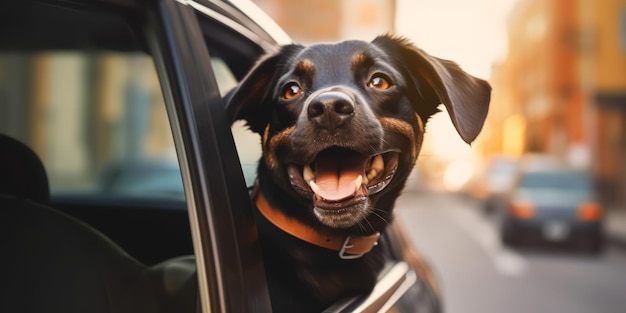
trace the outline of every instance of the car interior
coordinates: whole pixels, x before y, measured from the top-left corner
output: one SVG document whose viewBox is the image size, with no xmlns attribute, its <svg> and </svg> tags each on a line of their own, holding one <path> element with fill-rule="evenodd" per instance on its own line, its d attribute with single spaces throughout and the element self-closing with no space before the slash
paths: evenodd
<svg viewBox="0 0 626 313">
<path fill-rule="evenodd" d="M 150 187 L 149 192 L 130 193 L 123 189 L 121 179 L 116 182 L 120 188 L 95 188 L 97 192 L 85 192 L 74 184 L 67 188 L 64 170 L 53 170 L 51 189 L 53 194 L 49 202 L 57 209 L 77 218 L 102 232 L 142 263 L 152 265 L 173 257 L 193 254 L 188 214 L 177 162 L 172 155 L 173 143 L 158 82 L 150 81 L 145 88 L 145 80 L 128 77 L 129 82 L 117 88 L 106 89 L 105 85 L 127 77 L 104 77 L 112 71 L 120 72 L 119 67 L 130 66 L 144 75 L 156 76 L 151 59 L 145 52 L 147 48 L 137 31 L 143 17 L 114 11 L 107 7 L 97 10 L 79 8 L 75 10 L 37 2 L 27 1 L 4 11 L 0 16 L 9 28 L 19 28 L 21 32 L 2 31 L 3 40 L 0 44 L 0 65 L 6 66 L 6 76 L 34 72 L 33 77 L 20 77 L 13 82 L 0 80 L 0 100 L 0 133 L 12 134 L 26 144 L 42 140 L 47 147 L 71 140 L 54 131 L 33 139 L 37 123 L 50 124 L 53 115 L 64 114 L 73 108 L 64 109 L 48 104 L 56 100 L 45 100 L 46 112 L 39 118 L 28 113 L 35 109 L 37 100 L 29 95 L 36 94 L 39 63 L 68 63 L 67 59 L 76 59 L 87 64 L 77 65 L 77 79 L 86 79 L 91 82 L 80 87 L 88 90 L 86 95 L 76 95 L 88 101 L 75 100 L 75 106 L 84 106 L 86 118 L 93 123 L 74 120 L 67 122 L 78 124 L 84 138 L 77 138 L 75 147 L 85 141 L 90 142 L 82 158 L 88 158 L 91 168 L 84 170 L 93 177 L 80 183 L 96 185 L 111 173 L 109 164 L 118 163 L 137 169 L 136 164 L 164 159 L 163 154 L 168 153 L 167 160 L 171 164 L 155 166 L 155 171 L 167 166 L 174 167 L 168 177 L 175 176 L 173 186 Z M 242 78 L 262 51 L 260 47 L 248 44 L 243 38 L 236 38 L 223 27 L 213 27 L 208 21 L 202 25 L 207 45 L 210 49 L 220 89 L 224 93 L 235 85 L 238 78 Z M 122 110 L 125 115 L 113 120 L 99 121 L 98 110 Z M 144 146 L 148 140 L 157 141 L 160 151 L 140 151 L 135 153 L 125 146 Z M 49 76 L 49 80 L 62 79 L 71 80 L 68 68 L 41 74 Z M 119 93 L 119 103 L 105 103 L 99 98 L 103 92 Z M 133 106 L 142 97 L 149 97 L 147 107 L 137 113 L 124 108 Z M 245 165 L 249 182 L 253 180 L 256 158 L 254 154 Z M 161 120 L 142 121 L 136 114 L 160 115 Z M 150 123 L 149 129 L 134 130 L 126 124 Z M 58 158 L 71 158 L 70 149 L 59 153 Z M 135 141 L 117 142 L 122 137 L 138 137 Z M 47 156 L 44 163 L 53 158 L 50 151 L 42 151 L 36 150 Z M 35 24 L 21 22 L 25 16 L 39 22 Z M 236 11 L 223 9 L 223 14 L 242 14 Z M 177 194 L 162 196 L 173 189 L 181 191 Z M 128 95 L 136 85 L 140 85 L 135 94 Z M 58 124 L 46 126 L 51 128 L 67 126 Z M 128 6 L 133 6 L 135 2 L 129 1 Z M 166 180 L 163 176 L 156 179 Z"/>
<path fill-rule="evenodd" d="M 46 172 L 40 160 L 32 150 L 18 141 L 5 135 L 0 135 L 0 197 L 0 230 L 5 256 L 0 263 L 5 272 L 4 279 L 13 283 L 1 285 L 12 290 L 2 290 L 1 295 L 12 295 L 0 301 L 2 311 L 13 311 L 19 307 L 19 311 L 42 312 L 52 309 L 56 311 L 103 312 L 110 310 L 124 312 L 145 312 L 158 310 L 164 312 L 196 312 L 196 289 L 195 262 L 193 257 L 175 258 L 153 266 L 147 266 L 138 261 L 98 230 L 83 222 L 51 207 L 49 200 L 48 182 Z"/>
<path fill-rule="evenodd" d="M 192 312 L 199 310 L 195 260 L 188 210 L 164 102 L 152 57 L 148 54 L 144 34 L 139 33 L 145 17 L 132 7 L 138 2 L 128 1 L 115 8 L 93 2 L 83 5 L 80 1 L 59 5 L 38 1 L 25 1 L 18 4 L 0 3 L 0 36 L 0 156 L 0 226 L 2 254 L 13 256 L 0 261 L 0 266 L 9 271 L 0 287 L 0 311 L 119 312 Z M 234 34 L 199 13 L 220 89 L 225 94 L 244 74 L 263 50 Z M 248 157 L 247 174 L 253 180 L 256 156 Z M 242 13 L 224 6 L 220 13 L 234 16 Z M 154 166 L 142 172 L 137 169 L 146 163 Z"/>
<path fill-rule="evenodd" d="M 178 256 L 193 254 L 188 215 L 184 195 L 156 197 L 152 195 L 167 188 L 154 186 L 151 194 L 145 196 L 121 192 L 111 192 L 99 186 L 109 170 L 108 164 L 117 163 L 129 164 L 137 159 L 148 161 L 156 158 L 143 146 L 156 130 L 166 145 L 173 146 L 166 119 L 162 118 L 158 122 L 144 121 L 136 117 L 144 113 L 165 116 L 164 108 L 158 108 L 160 95 L 154 95 L 154 84 L 142 89 L 141 80 L 119 76 L 104 81 L 106 75 L 111 75 L 113 67 L 133 66 L 135 70 L 146 72 L 154 71 L 151 59 L 141 50 L 145 48 L 135 31 L 138 25 L 129 25 L 128 21 L 141 21 L 140 17 L 123 19 L 124 14 L 104 8 L 100 10 L 75 10 L 45 3 L 26 1 L 18 6 L 10 7 L 0 15 L 7 27 L 3 28 L 0 59 L 0 68 L 4 68 L 4 76 L 15 78 L 0 80 L 0 116 L 0 133 L 10 135 L 28 145 L 40 154 L 48 168 L 52 195 L 45 203 L 78 219 L 105 234 L 140 262 L 150 265 Z M 142 101 L 142 97 L 150 97 L 158 100 L 145 100 L 149 107 L 139 112 L 123 111 L 126 104 L 132 105 Z M 106 110 L 111 105 L 122 116 L 99 120 L 99 110 Z M 126 79 L 127 83 L 117 88 L 104 89 L 104 84 Z M 180 187 L 182 193 L 182 182 L 175 157 L 171 158 Z M 43 97 L 41 115 L 29 114 L 37 109 L 37 96 Z M 149 129 L 134 130 L 128 124 L 150 123 Z M 102 99 L 101 93 L 116 93 L 121 94 L 112 100 Z M 48 85 L 54 91 L 39 96 L 41 85 Z M 55 89 L 63 90 L 72 96 L 55 97 Z M 83 111 L 83 116 L 69 116 L 72 110 Z M 121 137 L 137 137 L 134 141 L 119 142 Z M 71 163 L 86 163 L 80 169 L 73 169 Z M 55 122 L 55 116 L 68 115 L 65 119 Z M 39 23 L 22 23 L 26 17 Z M 69 137 L 69 132 L 79 132 L 79 136 Z M 68 81 L 63 85 L 55 85 L 55 81 Z M 133 151 L 127 146 L 142 146 Z M 60 159 L 67 159 L 65 166 Z M 66 144 L 65 148 L 53 148 Z M 144 183 L 134 181 L 135 186 Z M 20 32 L 8 31 L 19 28 Z M 76 82 L 76 87 L 69 85 Z"/>
<path fill-rule="evenodd" d="M 196 269 L 188 214 L 184 195 L 158 197 L 124 193 L 108 193 L 99 187 L 108 163 L 133 159 L 128 157 L 132 142 L 121 148 L 114 138 L 122 136 L 117 129 L 124 129 L 123 118 L 110 122 L 112 126 L 103 130 L 104 122 L 83 123 L 82 117 L 91 118 L 89 106 L 99 102 L 97 91 L 84 93 L 102 81 L 99 75 L 111 74 L 106 65 L 112 63 L 137 64 L 139 71 L 146 62 L 152 62 L 142 50 L 143 46 L 134 32 L 136 25 L 129 25 L 121 13 L 108 10 L 78 10 L 36 2 L 26 1 L 18 5 L 0 4 L 2 42 L 0 49 L 0 245 L 3 249 L 1 264 L 4 283 L 0 285 L 0 312 L 197 312 L 199 307 Z M 54 92 L 43 98 L 44 114 L 37 115 L 37 86 L 49 85 L 51 90 L 61 89 L 79 95 L 73 98 L 55 96 Z M 112 143 L 98 157 L 96 138 Z M 86 142 L 96 142 L 85 149 L 68 147 L 68 143 L 81 144 Z M 141 101 L 141 87 L 138 91 L 125 97 Z M 126 89 L 121 88 L 121 100 L 134 82 L 130 78 Z M 170 138 L 166 122 L 151 128 L 163 128 Z M 67 132 L 78 133 L 82 137 L 70 138 Z M 85 114 L 72 117 L 71 111 L 81 111 Z M 100 133 L 90 129 L 91 125 L 100 126 Z M 70 84 L 75 82 L 80 87 L 74 89 Z M 136 143 L 150 137 L 140 137 Z M 97 164 L 91 167 L 80 164 Z"/>
</svg>

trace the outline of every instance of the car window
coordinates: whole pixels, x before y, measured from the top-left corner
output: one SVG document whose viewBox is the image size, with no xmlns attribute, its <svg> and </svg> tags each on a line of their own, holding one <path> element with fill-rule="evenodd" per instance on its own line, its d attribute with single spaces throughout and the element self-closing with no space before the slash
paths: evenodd
<svg viewBox="0 0 626 313">
<path fill-rule="evenodd" d="M 0 132 L 10 135 L 28 144 L 41 157 L 48 174 L 52 194 L 94 192 L 139 196 L 184 198 L 181 179 L 170 129 L 152 59 L 146 54 L 136 52 L 120 53 L 73 52 L 25 53 L 5 53 L 0 56 Z"/>
<path fill-rule="evenodd" d="M 258 161 L 261 155 L 260 136 L 252 132 L 243 121 L 236 121 L 231 128 L 236 147 L 247 186 L 252 186 L 256 177 L 256 169 Z M 221 58 L 213 56 L 211 60 L 212 67 L 217 81 L 219 90 L 222 95 L 226 95 L 230 91 L 235 88 L 238 82 L 233 72 L 227 63 Z M 210 49 L 219 54 L 222 47 L 213 44 Z"/>
<path fill-rule="evenodd" d="M 142 53 L 101 53 L 73 51 L 25 54 L 19 53 L 0 53 L 0 131 L 27 143 L 40 157 L 48 173 L 52 195 L 75 193 L 99 193 L 139 197 L 172 198 L 184 200 L 183 186 L 164 103 L 151 57 Z M 232 127 L 248 184 L 254 182 L 259 138 L 239 122 Z M 221 92 L 225 94 L 238 82 L 224 61 L 213 57 L 212 62 Z"/>
<path fill-rule="evenodd" d="M 9 27 L 0 28 L 5 35 L 0 47 L 0 131 L 25 143 L 33 149 L 44 163 L 53 196 L 46 210 L 60 211 L 83 222 L 84 228 L 99 231 L 111 240 L 100 240 L 142 264 L 134 268 L 133 262 L 123 263 L 124 268 L 168 290 L 146 288 L 147 292 L 178 299 L 178 285 L 188 282 L 191 307 L 200 305 L 206 310 L 223 305 L 222 292 L 243 306 L 248 302 L 262 308 L 267 297 L 258 251 L 248 240 L 254 229 L 244 207 L 250 204 L 236 160 L 235 150 L 215 82 L 224 94 L 233 88 L 243 69 L 233 70 L 233 61 L 244 67 L 255 62 L 253 58 L 224 61 L 221 55 L 209 58 L 197 47 L 201 43 L 190 7 L 171 0 L 159 7 L 131 3 L 116 8 L 117 3 L 90 5 L 61 4 L 37 3 L 20 7 L 26 18 L 7 18 Z M 230 290 L 253 290 L 253 300 L 242 299 Z M 182 256 L 191 263 L 181 269 L 177 261 Z M 190 36 L 170 36 L 172 28 Z M 12 258 L 15 263 L 31 264 L 29 259 Z M 184 194 L 180 167 L 185 175 L 185 187 L 189 189 Z M 45 244 L 32 246 L 34 250 L 47 251 Z M 193 51 L 192 57 L 181 56 L 180 51 Z M 252 288 L 242 288 L 243 282 L 255 282 Z M 219 273 L 229 273 L 230 279 L 222 279 Z M 222 43 L 211 46 L 219 51 Z M 186 256 L 197 255 L 196 262 Z M 189 89 L 197 92 L 187 97 Z M 140 286 L 134 279 L 128 282 Z M 143 53 L 146 48 L 153 56 Z M 71 280 L 61 287 L 75 283 Z M 230 36 L 222 39 L 230 43 Z M 175 201 L 161 201 L 164 197 Z"/>
<path fill-rule="evenodd" d="M 520 188 L 537 189 L 545 189 L 570 190 L 576 192 L 582 192 L 591 189 L 591 180 L 589 176 L 581 172 L 530 172 L 523 176 L 520 183 Z"/>
</svg>

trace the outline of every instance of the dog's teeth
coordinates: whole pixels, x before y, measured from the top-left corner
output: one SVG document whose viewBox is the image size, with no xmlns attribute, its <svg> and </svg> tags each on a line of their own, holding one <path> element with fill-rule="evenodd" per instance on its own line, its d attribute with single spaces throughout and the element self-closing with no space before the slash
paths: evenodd
<svg viewBox="0 0 626 313">
<path fill-rule="evenodd" d="M 311 188 L 314 193 L 318 194 L 320 189 L 313 180 L 310 180 L 309 183 L 310 188 Z"/>
<path fill-rule="evenodd" d="M 384 160 L 382 156 L 383 155 L 377 155 L 372 161 L 371 169 L 369 171 L 366 175 L 368 182 L 375 179 L 378 175 L 384 171 Z"/>
<path fill-rule="evenodd" d="M 368 180 L 372 180 L 378 175 L 378 171 L 375 169 L 371 169 L 367 175 Z"/>
<path fill-rule="evenodd" d="M 306 165 L 303 169 L 303 177 L 306 182 L 309 182 L 314 180 L 314 173 L 310 165 Z"/>
<path fill-rule="evenodd" d="M 384 169 L 384 160 L 382 156 L 383 155 L 377 155 L 374 159 L 372 163 L 372 169 L 378 171 L 378 172 L 382 172 Z"/>
<path fill-rule="evenodd" d="M 355 181 L 355 185 L 357 190 L 359 190 L 361 187 L 363 180 L 363 176 L 361 175 L 359 175 Z"/>
</svg>

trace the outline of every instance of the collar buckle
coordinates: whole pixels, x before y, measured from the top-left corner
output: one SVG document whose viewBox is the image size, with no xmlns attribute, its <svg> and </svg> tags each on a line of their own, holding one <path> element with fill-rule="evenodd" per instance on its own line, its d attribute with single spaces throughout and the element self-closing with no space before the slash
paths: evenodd
<svg viewBox="0 0 626 313">
<path fill-rule="evenodd" d="M 361 257 L 366 253 L 356 254 L 348 254 L 347 255 L 346 250 L 353 248 L 354 246 L 351 242 L 351 236 L 347 236 L 342 244 L 338 254 L 341 259 L 349 260 L 350 259 L 356 259 Z"/>
</svg>

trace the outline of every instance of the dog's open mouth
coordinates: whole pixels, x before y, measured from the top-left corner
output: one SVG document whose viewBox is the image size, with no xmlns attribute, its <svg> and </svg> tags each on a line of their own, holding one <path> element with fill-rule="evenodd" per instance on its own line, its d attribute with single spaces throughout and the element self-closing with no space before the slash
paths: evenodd
<svg viewBox="0 0 626 313">
<path fill-rule="evenodd" d="M 327 209 L 341 209 L 362 198 L 378 193 L 388 185 L 394 176 L 398 163 L 398 152 L 390 151 L 372 156 L 367 156 L 349 149 L 341 148 L 330 148 L 319 153 L 311 164 L 300 166 L 292 164 L 288 168 L 292 186 L 301 195 L 312 199 L 316 207 Z"/>
</svg>

